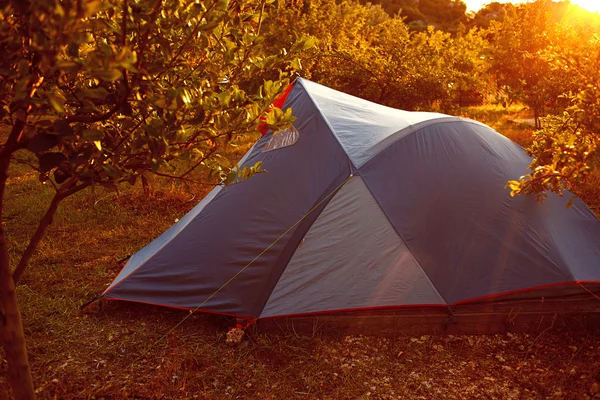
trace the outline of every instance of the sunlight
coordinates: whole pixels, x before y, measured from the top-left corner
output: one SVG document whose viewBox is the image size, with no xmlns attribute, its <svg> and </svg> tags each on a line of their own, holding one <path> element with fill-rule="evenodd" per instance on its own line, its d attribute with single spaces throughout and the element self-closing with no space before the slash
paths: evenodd
<svg viewBox="0 0 600 400">
<path fill-rule="evenodd" d="M 571 4 L 578 5 L 587 10 L 592 12 L 596 12 L 600 13 L 600 0 L 571 0 Z M 486 4 L 490 3 L 492 1 L 484 0 L 463 0 L 467 6 L 468 10 L 476 12 Z M 498 2 L 503 3 L 512 2 L 510 3 L 516 4 L 525 2 L 527 0 L 497 0 Z"/>
<path fill-rule="evenodd" d="M 574 4 L 578 5 L 590 11 L 595 12 L 600 12 L 600 2 L 597 0 L 571 0 L 571 3 Z"/>
</svg>

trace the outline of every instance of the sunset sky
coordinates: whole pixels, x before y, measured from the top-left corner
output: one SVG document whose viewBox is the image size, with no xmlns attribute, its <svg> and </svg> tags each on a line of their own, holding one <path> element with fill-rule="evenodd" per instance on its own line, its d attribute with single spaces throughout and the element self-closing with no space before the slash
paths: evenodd
<svg viewBox="0 0 600 400">
<path fill-rule="evenodd" d="M 463 0 L 467 5 L 469 11 L 476 11 L 480 9 L 483 5 L 488 4 L 495 1 L 503 3 L 509 2 L 516 3 L 521 3 L 527 0 L 515 0 L 511 1 L 507 0 Z M 577 4 L 591 11 L 600 12 L 600 0 L 571 0 L 571 4 Z"/>
</svg>

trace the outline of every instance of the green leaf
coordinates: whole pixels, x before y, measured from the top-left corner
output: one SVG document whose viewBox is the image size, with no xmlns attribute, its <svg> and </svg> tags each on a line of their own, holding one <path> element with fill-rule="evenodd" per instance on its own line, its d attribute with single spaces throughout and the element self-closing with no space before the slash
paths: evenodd
<svg viewBox="0 0 600 400">
<path fill-rule="evenodd" d="M 218 0 L 215 8 L 218 10 L 226 10 L 229 4 L 229 0 Z"/>
<path fill-rule="evenodd" d="M 155 101 L 154 100 L 154 105 L 161 108 L 167 108 L 168 106 L 168 99 L 165 97 L 161 97 L 163 98 L 160 98 Z"/>
<path fill-rule="evenodd" d="M 31 151 L 35 153 L 42 153 L 49 150 L 57 145 L 58 145 L 59 141 L 56 135 L 53 135 L 45 133 L 41 133 L 36 135 L 29 140 L 27 144 L 27 148 Z"/>
<path fill-rule="evenodd" d="M 226 182 L 227 185 L 231 184 L 235 181 L 237 177 L 237 173 L 235 170 L 231 170 L 227 175 Z"/>
<path fill-rule="evenodd" d="M 85 15 L 88 17 L 93 15 L 103 9 L 103 1 L 99 0 L 89 0 L 85 2 Z"/>
<path fill-rule="evenodd" d="M 47 93 L 47 96 L 49 100 L 51 105 L 56 111 L 60 113 L 64 113 L 65 111 L 64 105 L 65 101 L 65 99 L 64 98 L 52 93 Z"/>
<path fill-rule="evenodd" d="M 314 46 L 316 42 L 316 38 L 312 37 L 308 38 L 306 38 L 303 44 L 303 50 L 307 50 L 313 47 Z"/>
<path fill-rule="evenodd" d="M 69 177 L 70 175 L 66 172 L 61 169 L 56 169 L 54 172 L 54 178 L 56 182 L 56 183 L 61 184 L 66 181 Z"/>
<path fill-rule="evenodd" d="M 114 82 L 122 78 L 122 72 L 117 69 L 100 69 L 92 71 L 92 77 L 100 79 L 104 81 L 110 82 Z"/>
<path fill-rule="evenodd" d="M 93 141 L 97 141 L 101 139 L 102 137 L 102 131 L 94 129 L 90 129 L 88 130 L 84 130 L 81 134 L 84 139 Z"/>
<path fill-rule="evenodd" d="M 70 73 L 79 71 L 81 69 L 81 65 L 75 62 L 71 61 L 61 61 L 56 64 L 57 69 L 67 72 L 71 72 Z"/>
<path fill-rule="evenodd" d="M 301 70 L 302 68 L 301 62 L 299 58 L 296 58 L 292 60 L 291 64 L 293 68 L 297 70 Z"/>
<path fill-rule="evenodd" d="M 68 161 L 66 157 L 63 153 L 53 152 L 49 152 L 51 153 L 46 153 L 38 155 L 39 166 L 41 171 L 45 173 L 59 166 L 62 162 L 66 162 Z"/>
<path fill-rule="evenodd" d="M 202 31 L 207 31 L 212 30 L 219 25 L 217 21 L 211 21 L 213 22 L 209 22 L 206 24 L 200 25 L 198 29 Z"/>
<path fill-rule="evenodd" d="M 99 88 L 88 88 L 80 89 L 77 94 L 84 98 L 99 99 L 104 99 L 108 97 L 109 93 L 106 89 L 102 87 L 97 87 Z"/>
<path fill-rule="evenodd" d="M 222 106 L 228 107 L 230 103 L 231 95 L 229 91 L 224 91 L 220 93 L 217 96 L 219 100 L 219 104 Z"/>
<path fill-rule="evenodd" d="M 58 119 L 54 121 L 52 130 L 55 134 L 63 136 L 69 136 L 74 135 L 74 132 L 71 126 L 66 120 L 62 119 Z"/>
</svg>

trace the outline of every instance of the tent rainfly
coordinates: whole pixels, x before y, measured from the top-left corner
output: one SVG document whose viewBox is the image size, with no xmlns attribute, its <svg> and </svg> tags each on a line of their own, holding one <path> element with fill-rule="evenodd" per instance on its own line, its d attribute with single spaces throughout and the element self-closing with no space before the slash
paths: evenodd
<svg viewBox="0 0 600 400">
<path fill-rule="evenodd" d="M 591 294 L 600 288 L 600 222 L 579 198 L 567 207 L 571 195 L 550 195 L 542 204 L 527 196 L 511 197 L 506 182 L 525 173 L 531 160 L 521 147 L 480 122 L 436 113 L 402 111 L 375 104 L 299 78 L 280 100 L 283 109 L 291 107 L 296 118 L 292 128 L 277 132 L 267 131 L 245 155 L 240 165 L 250 166 L 261 160 L 268 173 L 259 174 L 240 184 L 227 187 L 218 186 L 176 224 L 134 255 L 101 297 L 107 300 L 124 300 L 233 316 L 250 320 L 323 314 L 359 313 L 387 309 L 457 309 L 466 304 L 498 302 L 506 299 L 561 298 L 584 293 Z"/>
</svg>

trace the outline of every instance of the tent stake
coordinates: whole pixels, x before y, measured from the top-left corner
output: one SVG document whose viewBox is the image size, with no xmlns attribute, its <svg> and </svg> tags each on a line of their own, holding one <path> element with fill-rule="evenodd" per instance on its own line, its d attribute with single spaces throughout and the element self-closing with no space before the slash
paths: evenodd
<svg viewBox="0 0 600 400">
<path fill-rule="evenodd" d="M 448 305 L 447 308 L 448 314 L 449 312 L 449 317 L 445 320 L 443 325 L 444 329 L 444 331 L 446 331 L 448 327 L 448 323 L 451 322 L 455 324 L 457 324 L 457 320 L 456 317 L 453 312 L 450 305 Z"/>
</svg>

